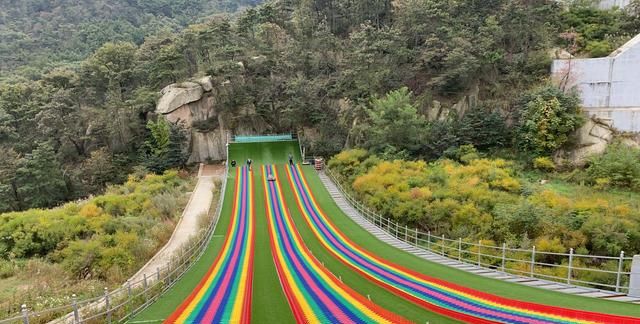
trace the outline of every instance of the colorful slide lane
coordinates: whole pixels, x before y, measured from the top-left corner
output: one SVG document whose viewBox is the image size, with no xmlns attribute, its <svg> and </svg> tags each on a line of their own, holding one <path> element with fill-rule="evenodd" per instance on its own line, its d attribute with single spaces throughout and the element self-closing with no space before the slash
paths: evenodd
<svg viewBox="0 0 640 324">
<path fill-rule="evenodd" d="M 375 283 L 393 292 L 430 310 L 455 319 L 470 323 L 640 323 L 640 318 L 634 318 L 568 309 L 508 299 L 470 289 L 422 274 L 400 266 L 378 257 L 354 243 L 337 228 L 322 210 L 314 196 L 300 166 L 287 166 L 287 176 L 294 193 L 300 211 L 317 238 L 328 251 L 345 264 Z"/>
<path fill-rule="evenodd" d="M 194 290 L 173 313 L 166 319 L 164 323 L 251 323 L 251 311 L 254 247 L 255 217 L 253 198 L 253 179 L 251 171 L 246 167 L 237 169 L 231 222 L 227 231 L 225 240 L 221 250 L 213 264 Z"/>
<path fill-rule="evenodd" d="M 407 321 L 401 317 L 381 308 L 348 287 L 326 269 L 310 252 L 302 241 L 287 207 L 284 203 L 280 181 L 269 181 L 270 176 L 279 179 L 275 166 L 263 166 L 262 170 L 264 182 L 265 205 L 267 214 L 272 253 L 277 272 L 295 318 L 298 323 L 406 323 Z"/>
</svg>

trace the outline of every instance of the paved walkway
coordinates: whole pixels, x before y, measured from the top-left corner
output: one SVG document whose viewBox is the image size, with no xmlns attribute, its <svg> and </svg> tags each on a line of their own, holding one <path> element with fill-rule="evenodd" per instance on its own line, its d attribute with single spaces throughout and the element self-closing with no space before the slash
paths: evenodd
<svg viewBox="0 0 640 324">
<path fill-rule="evenodd" d="M 135 274 L 130 279 L 131 282 L 137 282 L 143 280 L 145 273 L 149 279 L 156 274 L 159 268 L 165 267 L 175 253 L 194 235 L 200 230 L 198 223 L 201 215 L 209 213 L 213 197 L 213 191 L 215 187 L 215 180 L 220 179 L 224 176 L 224 166 L 212 165 L 202 165 L 198 174 L 198 181 L 187 205 L 171 237 L 164 247 Z"/>
<path fill-rule="evenodd" d="M 347 200 L 337 187 L 324 172 L 320 172 L 319 176 L 323 184 L 341 210 L 359 225 L 384 242 L 392 246 L 410 253 L 427 260 L 479 275 L 487 277 L 534 287 L 556 291 L 576 295 L 618 301 L 636 303 L 640 304 L 640 298 L 630 297 L 624 294 L 585 287 L 571 285 L 534 278 L 515 275 L 462 262 L 448 258 L 413 245 L 403 241 L 393 236 L 370 222 L 355 209 Z"/>
</svg>

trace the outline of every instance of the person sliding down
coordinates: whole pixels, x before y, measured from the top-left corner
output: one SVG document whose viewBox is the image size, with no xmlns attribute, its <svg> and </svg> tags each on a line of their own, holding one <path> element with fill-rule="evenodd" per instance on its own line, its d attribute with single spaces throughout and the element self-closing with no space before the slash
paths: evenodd
<svg viewBox="0 0 640 324">
<path fill-rule="evenodd" d="M 250 158 L 246 160 L 248 161 L 246 162 L 248 167 L 250 171 L 252 170 L 251 167 L 252 161 Z"/>
</svg>

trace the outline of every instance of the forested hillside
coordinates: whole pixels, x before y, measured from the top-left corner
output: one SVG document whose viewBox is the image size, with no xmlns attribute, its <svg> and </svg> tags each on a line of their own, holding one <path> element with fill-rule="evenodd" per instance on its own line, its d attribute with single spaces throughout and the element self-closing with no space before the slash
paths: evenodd
<svg viewBox="0 0 640 324">
<path fill-rule="evenodd" d="M 0 0 L 0 77 L 8 78 L 14 69 L 22 67 L 21 73 L 28 76 L 36 76 L 40 74 L 39 69 L 50 67 L 59 62 L 73 62 L 81 60 L 105 43 L 111 41 L 123 41 L 141 44 L 146 37 L 159 33 L 170 33 L 178 31 L 202 17 L 218 12 L 234 12 L 240 7 L 257 4 L 258 0 L 230 0 L 218 1 L 196 0 L 117 0 L 113 1 L 97 0 L 85 1 L 67 0 L 44 1 L 40 0 Z"/>
<path fill-rule="evenodd" d="M 552 154 L 572 144 L 572 134 L 585 123 L 576 92 L 555 87 L 548 78 L 551 61 L 559 53 L 585 57 L 603 56 L 640 32 L 639 0 L 626 9 L 600 11 L 578 1 L 568 6 L 552 0 L 494 0 L 472 1 L 413 0 L 271 0 L 251 9 L 256 0 L 117 0 L 0 0 L 0 214 L 0 277 L 16 288 L 18 274 L 65 273 L 71 286 L 93 279 L 111 284 L 126 277 L 166 239 L 184 183 L 177 173 L 128 179 L 128 174 L 164 173 L 167 169 L 184 167 L 188 157 L 183 125 L 170 123 L 154 114 L 161 89 L 171 84 L 211 75 L 213 82 L 208 94 L 216 112 L 228 117 L 227 129 L 234 131 L 242 124 L 260 124 L 264 133 L 301 132 L 309 155 L 331 156 L 345 149 L 360 148 L 340 155 L 331 163 L 360 199 L 387 216 L 418 228 L 473 241 L 484 239 L 524 247 L 535 242 L 541 250 L 609 254 L 639 250 L 640 151 L 615 143 L 604 155 L 592 158 L 582 169 L 553 162 Z M 164 223 L 138 238 L 150 237 L 153 244 L 142 250 L 131 233 L 144 231 L 160 220 Z M 106 187 L 127 181 L 83 205 L 65 202 L 103 193 Z M 206 130 L 219 128 L 217 118 L 208 118 L 191 127 Z M 104 259 L 81 258 L 97 250 Z M 61 225 L 47 228 L 49 217 Z M 53 295 L 45 287 L 36 296 Z M 214 14 L 244 9 L 232 15 Z M 166 188 L 154 185 L 167 179 Z M 539 184 L 552 178 L 551 186 Z M 50 211 L 39 210 L 64 205 Z"/>
<path fill-rule="evenodd" d="M 275 0 L 232 17 L 214 16 L 175 32 L 193 16 L 213 10 L 209 1 L 123 1 L 108 5 L 102 2 L 3 2 L 3 26 L 43 40 L 51 39 L 52 45 L 23 49 L 28 54 L 46 53 L 45 65 L 58 60 L 57 56 L 78 49 L 76 58 L 101 46 L 78 64 L 46 69 L 36 62 L 20 67 L 30 78 L 9 77 L 0 87 L 0 211 L 53 206 L 61 202 L 101 191 L 105 184 L 122 182 L 136 164 L 156 172 L 185 163 L 184 133 L 179 126 L 156 122 L 153 114 L 160 89 L 169 84 L 208 74 L 225 90 L 216 92 L 216 111 L 231 116 L 231 121 L 261 122 L 268 132 L 304 131 L 308 147 L 314 154 L 331 155 L 346 147 L 366 147 L 386 158 L 413 158 L 436 159 L 460 145 L 472 144 L 482 151 L 508 150 L 516 154 L 545 157 L 568 141 L 568 134 L 582 124 L 575 98 L 545 85 L 554 49 L 566 49 L 578 55 L 589 55 L 594 41 L 614 46 L 640 31 L 637 10 L 598 11 L 579 4 L 565 7 L 554 1 L 506 1 L 369 0 L 365 1 Z M 4 52 L 14 61 L 26 58 L 15 49 Z M 22 42 L 2 41 L 3 46 L 23 48 Z M 136 26 L 138 32 L 118 32 L 122 26 Z M 101 37 L 103 32 L 125 38 Z M 148 37 L 142 37 L 166 27 L 170 28 Z M 63 26 L 74 26 L 67 36 Z M 387 94 L 392 98 L 388 101 L 378 100 Z M 551 111 L 545 115 L 538 114 L 539 109 Z"/>
</svg>

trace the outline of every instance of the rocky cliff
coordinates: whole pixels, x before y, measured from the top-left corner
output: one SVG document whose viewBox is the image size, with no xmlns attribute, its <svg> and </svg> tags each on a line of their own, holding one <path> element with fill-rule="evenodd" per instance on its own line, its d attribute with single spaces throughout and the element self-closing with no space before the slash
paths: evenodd
<svg viewBox="0 0 640 324">
<path fill-rule="evenodd" d="M 157 105 L 156 113 L 163 116 L 172 123 L 182 123 L 187 129 L 189 134 L 188 143 L 184 144 L 190 146 L 190 155 L 188 163 L 196 163 L 214 160 L 222 160 L 226 158 L 226 143 L 229 130 L 225 125 L 225 119 L 217 100 L 226 92 L 225 84 L 214 85 L 214 80 L 210 77 L 205 77 L 194 82 L 186 82 L 168 85 L 161 92 L 162 96 Z"/>
</svg>

